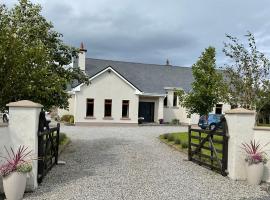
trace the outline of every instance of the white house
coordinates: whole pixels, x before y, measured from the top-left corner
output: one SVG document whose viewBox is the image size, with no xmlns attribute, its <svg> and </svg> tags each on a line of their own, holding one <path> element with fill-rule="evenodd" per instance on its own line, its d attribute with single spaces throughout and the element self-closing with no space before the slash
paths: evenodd
<svg viewBox="0 0 270 200">
<path fill-rule="evenodd" d="M 58 113 L 61 116 L 65 114 L 70 114 L 74 115 L 75 125 L 82 125 L 131 124 L 138 125 L 138 118 L 143 117 L 145 122 L 159 122 L 159 119 L 163 119 L 166 122 L 170 122 L 174 119 L 178 119 L 182 123 L 197 123 L 199 116 L 194 114 L 189 118 L 185 109 L 179 105 L 178 97 L 175 92 L 180 88 L 187 92 L 190 91 L 193 78 L 191 68 L 187 67 L 170 66 L 168 61 L 166 65 L 161 65 L 137 63 L 86 58 L 86 51 L 81 43 L 80 52 L 78 58 L 74 59 L 73 67 L 78 67 L 90 76 L 90 85 L 83 84 L 75 85 L 70 92 L 71 96 L 69 103 L 69 111 L 65 110 L 59 110 Z M 213 110 L 214 113 L 223 113 L 231 107 L 227 105 L 219 104 Z"/>
</svg>

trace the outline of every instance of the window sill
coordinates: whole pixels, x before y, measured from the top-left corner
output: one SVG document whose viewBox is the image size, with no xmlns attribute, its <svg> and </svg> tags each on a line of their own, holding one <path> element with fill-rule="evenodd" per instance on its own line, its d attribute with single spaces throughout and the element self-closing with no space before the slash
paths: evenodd
<svg viewBox="0 0 270 200">
<path fill-rule="evenodd" d="M 113 118 L 111 117 L 103 117 L 103 120 L 113 120 Z"/>
<path fill-rule="evenodd" d="M 169 106 L 164 106 L 164 108 L 169 108 Z"/>
<path fill-rule="evenodd" d="M 93 117 L 88 116 L 86 117 L 85 118 L 85 119 L 94 120 L 97 118 L 93 116 Z"/>
<path fill-rule="evenodd" d="M 179 109 L 179 107 L 177 106 L 172 106 L 172 109 Z"/>
<path fill-rule="evenodd" d="M 120 120 L 131 120 L 131 119 L 127 117 L 124 117 L 120 118 Z"/>
</svg>

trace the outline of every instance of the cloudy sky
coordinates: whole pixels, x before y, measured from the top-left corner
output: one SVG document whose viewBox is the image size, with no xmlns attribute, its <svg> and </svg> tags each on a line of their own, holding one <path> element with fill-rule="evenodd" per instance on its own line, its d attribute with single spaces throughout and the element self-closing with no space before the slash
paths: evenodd
<svg viewBox="0 0 270 200">
<path fill-rule="evenodd" d="M 270 0 L 264 0 L 257 1 L 253 0 L 159 0 L 75 0 L 77 1 L 65 0 L 58 1 L 52 0 L 31 0 L 42 5 L 43 9 L 43 15 L 54 24 L 56 30 L 60 32 L 64 35 L 64 41 L 70 45 L 79 46 L 80 42 L 83 41 L 88 50 L 87 57 L 97 58 L 130 61 L 160 64 L 164 64 L 168 57 L 172 65 L 186 66 L 190 66 L 197 60 L 204 48 L 211 45 L 217 48 L 217 63 L 220 65 L 227 61 L 222 52 L 223 42 L 226 41 L 225 34 L 230 34 L 237 37 L 244 42 L 245 40 L 244 36 L 248 30 L 254 33 L 259 49 L 270 57 Z M 16 2 L 15 0 L 1 0 L 9 6 Z"/>
</svg>

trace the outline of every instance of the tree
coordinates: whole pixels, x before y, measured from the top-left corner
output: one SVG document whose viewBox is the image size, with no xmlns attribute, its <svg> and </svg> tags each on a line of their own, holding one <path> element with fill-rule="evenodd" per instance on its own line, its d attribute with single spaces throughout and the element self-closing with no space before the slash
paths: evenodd
<svg viewBox="0 0 270 200">
<path fill-rule="evenodd" d="M 248 40 L 248 47 L 245 47 L 245 45 L 240 43 L 238 39 L 229 35 L 225 35 L 229 39 L 229 43 L 224 43 L 224 47 L 223 51 L 231 60 L 231 62 L 225 66 L 225 73 L 228 85 L 229 90 L 229 102 L 234 105 L 238 105 L 245 108 L 250 109 L 254 109 L 260 111 L 263 106 L 270 101 L 270 97 L 269 66 L 269 61 L 264 54 L 258 51 L 256 45 L 255 39 L 253 35 L 249 32 L 246 36 Z"/>
<path fill-rule="evenodd" d="M 179 92 L 180 99 L 180 103 L 183 107 L 187 108 L 188 113 L 191 114 L 196 113 L 200 115 L 208 115 L 208 113 L 212 111 L 213 107 L 218 103 L 224 100 L 224 96 L 226 88 L 223 79 L 222 74 L 216 70 L 215 55 L 215 48 L 210 46 L 210 47 L 206 48 L 202 54 L 197 62 L 192 66 L 192 70 L 194 81 L 192 84 L 192 89 L 187 95 L 182 91 Z"/>
<path fill-rule="evenodd" d="M 41 14 L 41 6 L 33 4 L 27 0 L 19 0 L 18 4 L 9 10 L 4 4 L 0 5 L 0 61 L 0 109 L 4 109 L 5 105 L 10 102 L 26 99 L 43 104 L 46 109 L 55 106 L 62 108 L 68 108 L 68 102 L 69 94 L 65 91 L 68 84 L 75 80 L 87 83 L 88 79 L 84 73 L 77 68 L 67 68 L 66 66 L 70 64 L 72 60 L 72 56 L 76 56 L 78 50 L 72 47 L 65 45 L 61 39 L 62 35 L 54 30 L 52 23 L 48 22 Z"/>
</svg>

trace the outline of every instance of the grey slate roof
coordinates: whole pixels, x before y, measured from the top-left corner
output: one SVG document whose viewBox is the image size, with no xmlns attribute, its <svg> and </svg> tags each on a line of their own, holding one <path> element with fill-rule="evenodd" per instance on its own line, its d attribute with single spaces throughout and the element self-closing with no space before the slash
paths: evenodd
<svg viewBox="0 0 270 200">
<path fill-rule="evenodd" d="M 88 58 L 86 58 L 86 73 L 91 77 L 110 66 L 120 74 L 137 88 L 143 92 L 148 93 L 153 93 L 164 94 L 165 92 L 164 87 L 178 87 L 182 88 L 186 91 L 189 91 L 191 88 L 191 83 L 193 82 L 193 78 L 191 68 L 187 67 L 182 67 L 166 65 L 147 64 L 139 63 L 128 62 L 107 60 Z"/>
</svg>

